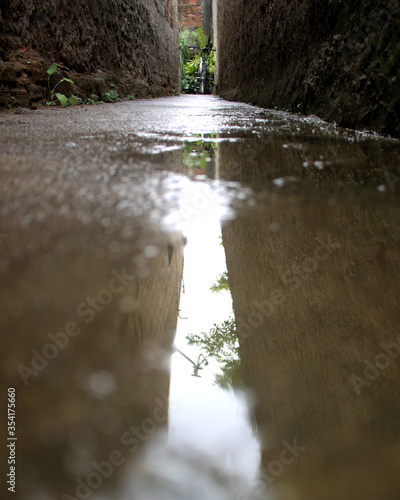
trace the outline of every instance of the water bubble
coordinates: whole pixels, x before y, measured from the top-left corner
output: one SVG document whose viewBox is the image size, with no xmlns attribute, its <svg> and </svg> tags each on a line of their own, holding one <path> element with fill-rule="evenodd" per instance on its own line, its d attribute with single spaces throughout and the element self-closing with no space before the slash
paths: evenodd
<svg viewBox="0 0 400 500">
<path fill-rule="evenodd" d="M 99 371 L 90 375 L 87 381 L 87 388 L 90 394 L 96 397 L 105 397 L 110 395 L 116 390 L 117 384 L 112 374 L 106 371 Z"/>
<path fill-rule="evenodd" d="M 317 169 L 322 170 L 323 170 L 324 166 L 324 162 L 322 161 L 315 161 L 314 164 Z"/>
<path fill-rule="evenodd" d="M 273 184 L 279 187 L 283 187 L 284 186 L 286 181 L 285 182 L 285 178 L 277 178 L 273 180 Z"/>
<path fill-rule="evenodd" d="M 153 258 L 157 256 L 160 252 L 160 250 L 157 246 L 153 245 L 149 245 L 144 249 L 143 254 L 144 256 L 148 258 Z"/>
</svg>

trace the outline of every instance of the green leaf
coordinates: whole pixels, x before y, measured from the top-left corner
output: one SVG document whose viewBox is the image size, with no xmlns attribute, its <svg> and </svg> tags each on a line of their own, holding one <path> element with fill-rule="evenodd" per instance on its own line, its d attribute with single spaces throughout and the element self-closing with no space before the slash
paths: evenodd
<svg viewBox="0 0 400 500">
<path fill-rule="evenodd" d="M 103 94 L 103 100 L 107 102 L 114 103 L 119 99 L 119 96 L 117 92 L 113 89 Z"/>
<path fill-rule="evenodd" d="M 227 272 L 225 272 L 219 275 L 217 282 L 213 284 L 209 289 L 213 292 L 217 292 L 217 293 L 223 290 L 230 290 L 229 285 Z"/>
<path fill-rule="evenodd" d="M 54 74 L 56 72 L 57 68 L 58 67 L 56 63 L 53 63 L 49 68 L 47 71 L 47 74 L 50 75 Z"/>
<path fill-rule="evenodd" d="M 68 104 L 68 100 L 66 96 L 62 94 L 58 93 L 56 93 L 56 96 L 60 102 L 63 108 L 65 108 Z"/>
<path fill-rule="evenodd" d="M 60 81 L 65 81 L 69 83 L 74 84 L 74 83 L 71 79 L 67 78 L 64 78 Z"/>
<path fill-rule="evenodd" d="M 79 97 L 72 95 L 68 98 L 69 103 L 72 105 L 76 105 L 80 103 L 81 101 L 81 99 Z"/>
<path fill-rule="evenodd" d="M 203 30 L 201 29 L 203 28 L 198 28 L 196 31 L 197 38 L 197 42 L 200 49 L 204 48 L 207 44 L 206 38 Z"/>
<path fill-rule="evenodd" d="M 50 106 L 53 105 L 53 102 L 49 101 L 50 102 L 46 102 L 46 105 Z"/>
</svg>

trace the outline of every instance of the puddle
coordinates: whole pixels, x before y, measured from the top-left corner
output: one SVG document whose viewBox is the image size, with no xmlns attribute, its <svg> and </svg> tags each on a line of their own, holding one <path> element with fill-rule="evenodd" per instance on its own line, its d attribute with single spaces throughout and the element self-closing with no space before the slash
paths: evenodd
<svg viewBox="0 0 400 500">
<path fill-rule="evenodd" d="M 183 172 L 193 180 L 194 190 L 185 201 L 186 215 L 184 232 L 187 239 L 184 270 L 185 293 L 181 296 L 176 345 L 193 363 L 175 353 L 172 359 L 168 452 L 189 450 L 196 471 L 202 470 L 204 459 L 223 481 L 216 482 L 194 473 L 194 498 L 319 498 L 319 494 L 340 498 L 350 495 L 374 498 L 369 492 L 386 492 L 396 485 L 386 483 L 388 474 L 397 474 L 397 463 L 391 461 L 400 443 L 398 374 L 397 359 L 400 352 L 398 324 L 400 219 L 398 209 L 398 183 L 399 149 L 396 143 L 367 138 L 359 142 L 330 138 L 326 141 L 304 140 L 299 144 L 280 141 L 191 141 L 182 144 Z M 180 476 L 178 491 L 167 480 L 165 498 L 187 498 L 193 485 Z M 191 376 L 193 365 L 202 353 L 211 363 L 201 367 L 201 380 Z M 348 473 L 355 479 L 352 485 L 339 478 Z M 150 490 L 153 498 L 164 498 L 158 491 Z M 229 198 L 230 212 L 221 211 Z"/>
<path fill-rule="evenodd" d="M 15 386 L 17 400 L 18 472 L 17 481 L 20 498 L 31 500 L 185 499 L 282 500 L 357 498 L 395 498 L 399 497 L 400 395 L 399 375 L 400 273 L 400 142 L 363 132 L 345 131 L 311 116 L 307 118 L 209 99 L 196 120 L 186 98 L 179 102 L 163 131 L 146 124 L 144 109 L 165 110 L 173 101 L 131 103 L 142 111 L 139 125 L 130 128 L 133 108 L 117 105 L 115 116 L 102 118 L 109 130 L 96 130 L 84 121 L 80 135 L 66 126 L 60 138 L 57 127 L 37 146 L 35 134 L 25 138 L 31 151 L 9 136 L 1 165 L 0 258 L 3 347 L 1 357 L 3 388 Z"/>
</svg>

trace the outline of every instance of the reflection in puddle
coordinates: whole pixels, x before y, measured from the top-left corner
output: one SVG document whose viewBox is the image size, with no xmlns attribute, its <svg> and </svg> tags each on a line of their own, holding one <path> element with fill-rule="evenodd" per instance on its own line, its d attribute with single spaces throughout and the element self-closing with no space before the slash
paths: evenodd
<svg viewBox="0 0 400 500">
<path fill-rule="evenodd" d="M 400 149 L 398 142 L 334 128 L 317 120 L 253 110 L 247 120 L 218 135 L 149 137 L 128 136 L 117 146 L 103 137 L 98 150 L 112 160 L 111 171 L 99 172 L 89 157 L 81 175 L 88 175 L 87 189 L 65 186 L 59 175 L 49 172 L 48 199 L 30 185 L 30 196 L 41 200 L 29 211 L 29 198 L 20 224 L 13 224 L 13 204 L 4 213 L 9 216 L 2 227 L 0 270 L 5 284 L 0 297 L 5 312 L 0 321 L 6 333 L 0 362 L 8 385 L 18 388 L 19 486 L 23 498 L 64 499 L 282 499 L 395 498 L 399 497 L 400 396 L 399 373 L 400 338 L 399 279 L 400 217 L 398 208 Z M 192 364 L 173 350 L 173 344 L 193 360 L 202 353 L 210 363 L 202 366 L 201 378 L 192 377 Z M 22 201 L 28 191 L 5 176 L 4 186 L 16 190 Z M 51 197 L 63 200 L 52 208 Z"/>
<path fill-rule="evenodd" d="M 183 156 L 184 172 L 191 177 L 202 175 L 210 179 L 216 179 L 215 166 L 215 152 L 217 148 L 217 143 L 212 141 L 212 136 L 216 136 L 216 134 L 204 134 L 195 142 L 185 142 L 182 148 Z"/>
<path fill-rule="evenodd" d="M 175 355 L 172 366 L 170 400 L 170 437 L 171 445 L 183 449 L 190 449 L 194 454 L 204 458 L 228 483 L 225 487 L 227 492 L 240 484 L 245 485 L 247 477 L 255 477 L 260 458 L 259 446 L 248 420 L 248 413 L 243 396 L 236 394 L 231 390 L 225 391 L 215 385 L 215 374 L 221 373 L 221 365 L 201 346 L 188 346 L 186 338 L 189 334 L 196 335 L 210 331 L 215 323 L 222 323 L 232 312 L 232 300 L 228 290 L 219 294 L 212 293 L 210 288 L 218 275 L 225 270 L 225 253 L 221 243 L 221 232 L 219 220 L 214 211 L 204 210 L 194 224 L 190 223 L 185 229 L 188 244 L 185 249 L 185 267 L 184 274 L 185 292 L 181 298 L 181 311 L 186 319 L 179 319 L 175 343 L 194 360 L 201 353 L 205 354 L 209 363 L 200 373 L 201 378 L 190 377 L 191 367 L 183 357 Z M 236 484 L 228 484 L 233 479 Z M 206 497 L 207 488 L 203 491 Z M 198 265 L 203 262 L 208 265 Z"/>
<path fill-rule="evenodd" d="M 251 466 L 242 477 L 232 464 L 224 470 L 222 458 L 217 461 L 225 479 L 223 493 L 217 489 L 213 493 L 216 498 L 233 498 L 243 494 L 248 499 L 270 494 L 274 498 L 368 498 L 385 497 L 398 488 L 397 480 L 387 482 L 388 477 L 398 477 L 399 462 L 393 458 L 400 443 L 398 374 L 396 360 L 400 351 L 396 329 L 399 322 L 399 217 L 389 173 L 397 170 L 399 153 L 390 141 L 379 144 L 368 139 L 354 144 L 348 140 L 304 141 L 300 144 L 267 140 L 262 143 L 219 141 L 215 150 L 215 169 L 226 183 L 214 185 L 223 198 L 230 181 L 251 186 L 255 193 L 236 191 L 233 200 L 237 213 L 223 223 L 222 238 L 228 271 L 226 284 L 223 265 L 208 278 L 208 287 L 220 276 L 218 287 L 228 286 L 232 293 L 235 322 L 222 323 L 229 318 L 229 310 L 214 320 L 208 307 L 208 326 L 197 328 L 194 342 L 208 356 L 223 351 L 223 357 L 235 362 L 232 371 L 225 370 L 224 383 L 227 388 L 236 383 L 232 378 L 240 368 L 245 386 L 256 402 L 250 409 L 259 441 L 261 460 L 257 479 Z M 187 418 L 180 421 L 178 435 L 201 436 L 207 447 L 194 453 L 199 457 L 209 449 L 211 440 L 216 451 L 223 444 L 229 443 L 232 452 L 240 442 L 240 456 L 246 456 L 246 463 L 258 464 L 258 445 L 248 446 L 253 440 L 247 423 L 232 433 L 230 439 L 220 432 L 217 414 L 210 424 L 205 417 L 211 409 L 222 411 L 224 397 L 217 403 L 209 393 L 201 397 L 194 389 L 182 393 Z M 196 236 L 198 242 L 194 268 L 201 268 L 198 277 L 212 267 L 212 259 L 200 250 L 209 238 L 211 225 L 220 218 L 212 212 L 205 226 L 190 220 Z M 198 440 L 186 441 L 188 449 L 195 450 Z M 234 359 L 236 339 L 239 343 L 240 360 Z M 191 405 L 195 415 L 202 414 L 201 420 L 189 417 Z M 202 311 L 200 296 L 193 303 Z M 351 474 L 352 482 L 345 481 L 346 474 Z M 237 436 L 246 437 L 247 447 Z M 186 151 L 194 151 L 192 142 Z M 209 206 L 206 202 L 203 207 L 205 214 Z"/>
</svg>

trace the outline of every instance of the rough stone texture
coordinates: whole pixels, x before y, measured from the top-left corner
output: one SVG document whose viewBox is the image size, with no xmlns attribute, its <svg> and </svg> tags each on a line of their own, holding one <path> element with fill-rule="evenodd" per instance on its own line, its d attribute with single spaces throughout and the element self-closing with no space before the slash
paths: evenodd
<svg viewBox="0 0 400 500">
<path fill-rule="evenodd" d="M 67 83 L 64 89 L 65 93 L 86 97 L 93 93 L 100 96 L 110 89 L 110 83 L 116 85 L 120 96 L 132 95 L 142 97 L 150 94 L 154 96 L 165 95 L 179 89 L 179 67 L 177 5 L 177 0 L 132 1 L 124 0 L 78 0 L 72 3 L 65 0 L 8 0 L 1 3 L 0 12 L 0 104 L 6 104 L 16 100 L 21 104 L 31 104 L 48 98 L 46 69 L 55 61 L 62 67 L 52 79 L 52 85 L 66 75 L 75 82 L 74 87 Z"/>
<path fill-rule="evenodd" d="M 306 114 L 315 114 L 348 127 L 366 128 L 400 137 L 399 59 L 400 55 L 400 8 L 398 0 L 368 0 L 354 1 L 332 0 L 325 2 L 314 0 L 299 0 L 288 2 L 276 0 L 232 0 L 228 2 L 217 0 L 218 62 L 219 67 L 217 93 L 224 97 L 248 102 L 267 107 L 276 107 Z"/>
</svg>

